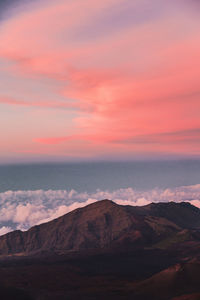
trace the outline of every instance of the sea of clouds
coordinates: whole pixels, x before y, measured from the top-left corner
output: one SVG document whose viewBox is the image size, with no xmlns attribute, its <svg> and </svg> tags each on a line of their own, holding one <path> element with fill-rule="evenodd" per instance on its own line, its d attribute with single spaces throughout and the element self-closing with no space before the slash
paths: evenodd
<svg viewBox="0 0 200 300">
<path fill-rule="evenodd" d="M 156 188 L 148 191 L 141 191 L 130 188 L 121 188 L 114 191 L 106 191 L 98 190 L 94 193 L 89 193 L 85 192 L 81 193 L 74 190 L 50 190 L 46 191 L 42 190 L 30 191 L 9 191 L 0 193 L 0 236 L 8 232 L 16 229 L 25 230 L 29 229 L 31 226 L 40 224 L 49 221 L 65 214 L 79 207 L 81 207 L 102 199 L 110 199 L 121 205 L 146 205 L 152 202 L 163 202 L 176 201 L 174 202 L 188 201 L 192 204 L 200 208 L 200 184 L 197 185 L 185 186 L 167 189 L 160 189 Z"/>
</svg>

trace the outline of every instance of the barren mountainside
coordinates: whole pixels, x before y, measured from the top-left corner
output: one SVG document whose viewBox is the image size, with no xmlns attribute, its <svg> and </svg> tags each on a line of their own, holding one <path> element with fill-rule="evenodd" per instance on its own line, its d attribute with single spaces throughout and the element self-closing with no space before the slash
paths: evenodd
<svg viewBox="0 0 200 300">
<path fill-rule="evenodd" d="M 16 231 L 0 236 L 0 275 L 1 279 L 0 292 L 3 299 L 48 300 L 84 299 L 86 300 L 97 299 L 165 300 L 198 300 L 200 296 L 200 210 L 186 202 L 178 203 L 152 203 L 142 207 L 122 206 L 108 200 L 102 200 L 82 208 L 77 209 L 53 221 L 32 227 L 27 232 Z"/>
<path fill-rule="evenodd" d="M 138 248 L 146 246 L 151 247 L 164 247 L 182 241 L 200 238 L 198 231 L 200 227 L 200 210 L 188 203 L 153 203 L 149 205 L 141 207 L 125 206 L 118 205 L 109 200 L 102 200 L 82 208 L 77 209 L 65 215 L 47 223 L 32 227 L 29 231 L 23 232 L 18 230 L 7 234 L 0 237 L 0 254 L 2 255 L 22 253 L 29 254 L 40 251 L 66 252 L 79 251 L 90 249 L 94 249 L 120 247 L 131 247 Z"/>
</svg>

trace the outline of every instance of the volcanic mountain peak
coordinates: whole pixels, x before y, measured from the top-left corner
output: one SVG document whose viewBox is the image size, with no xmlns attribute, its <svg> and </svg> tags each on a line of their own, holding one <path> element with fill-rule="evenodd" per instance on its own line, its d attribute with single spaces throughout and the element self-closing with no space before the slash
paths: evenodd
<svg viewBox="0 0 200 300">
<path fill-rule="evenodd" d="M 93 203 L 86 206 L 85 209 L 86 207 L 88 208 L 95 207 L 97 208 L 102 207 L 100 208 L 105 207 L 112 207 L 117 206 L 117 204 L 111 200 L 107 199 L 102 199 L 104 200 L 97 201 Z"/>
<path fill-rule="evenodd" d="M 116 203 L 110 200 L 106 199 L 98 201 L 97 201 L 84 207 L 76 209 L 75 211 L 78 211 L 76 210 L 83 212 L 88 211 L 88 212 L 90 211 L 94 213 L 94 210 L 96 215 L 106 211 L 108 211 L 114 208 L 116 208 L 119 206 Z M 74 212 L 73 210 L 72 213 Z"/>
<path fill-rule="evenodd" d="M 0 245 L 1 263 L 0 274 L 3 284 L 7 287 L 8 280 L 12 285 L 37 294 L 35 299 L 103 299 L 108 299 L 167 300 L 171 299 L 184 300 L 199 299 L 200 267 L 199 259 L 200 247 L 200 222 L 199 209 L 187 203 L 153 203 L 143 207 L 119 205 L 106 199 L 75 210 L 50 222 L 35 226 L 25 232 L 15 231 L 0 237 Z M 15 297 L 8 298 L 3 296 L 3 299 L 15 299 Z"/>
<path fill-rule="evenodd" d="M 154 245 L 159 245 L 159 247 L 165 247 L 172 244 L 192 237 L 199 238 L 199 234 L 186 234 L 179 236 L 178 233 L 185 229 L 189 229 L 200 228 L 200 210 L 186 203 L 165 203 L 151 204 L 143 207 L 125 206 L 119 205 L 109 200 L 105 199 L 91 204 L 85 207 L 77 209 L 65 215 L 47 223 L 35 226 L 25 232 L 15 231 L 7 234 L 0 237 L 0 254 L 5 255 L 19 253 L 25 253 L 29 254 L 38 251 L 52 251 L 56 252 L 61 251 L 69 252 L 74 251 L 80 251 L 88 249 L 94 249 L 118 247 L 150 247 Z"/>
</svg>

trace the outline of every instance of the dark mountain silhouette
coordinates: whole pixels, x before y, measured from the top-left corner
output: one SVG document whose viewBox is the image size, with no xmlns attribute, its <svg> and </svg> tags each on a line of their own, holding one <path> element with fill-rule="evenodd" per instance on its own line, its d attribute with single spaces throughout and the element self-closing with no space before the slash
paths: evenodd
<svg viewBox="0 0 200 300">
<path fill-rule="evenodd" d="M 81 208 L 77 209 L 53 221 L 33 227 L 26 232 L 16 231 L 0 236 L 0 271 L 1 285 L 0 290 L 6 299 L 23 299 L 44 300 L 63 299 L 96 299 L 173 300 L 199 299 L 200 291 L 200 210 L 188 203 L 153 203 L 142 207 L 122 206 L 108 200 L 103 200 Z M 16 298 L 11 295 L 16 294 Z"/>
<path fill-rule="evenodd" d="M 55 251 L 53 252 L 63 251 L 67 252 L 91 249 L 97 249 L 128 246 L 130 247 L 153 246 L 160 247 L 167 246 L 182 241 L 200 239 L 198 231 L 200 227 L 200 210 L 197 208 L 187 203 L 164 203 L 152 204 L 142 207 L 122 206 L 108 200 L 103 200 L 81 208 L 77 209 L 59 218 L 47 223 L 36 226 L 25 232 L 15 231 L 7 234 L 0 237 L 0 254 L 3 255 L 21 253 L 29 254 L 36 251 Z"/>
<path fill-rule="evenodd" d="M 179 203 L 173 202 L 169 202 L 167 203 L 152 203 L 146 206 L 137 208 L 139 210 L 143 211 L 143 213 L 148 215 L 149 214 L 153 216 L 166 218 L 166 219 L 171 221 L 182 228 L 186 228 L 191 229 L 193 228 L 198 229 L 200 228 L 200 209 L 192 205 L 188 202 L 183 202 Z"/>
</svg>

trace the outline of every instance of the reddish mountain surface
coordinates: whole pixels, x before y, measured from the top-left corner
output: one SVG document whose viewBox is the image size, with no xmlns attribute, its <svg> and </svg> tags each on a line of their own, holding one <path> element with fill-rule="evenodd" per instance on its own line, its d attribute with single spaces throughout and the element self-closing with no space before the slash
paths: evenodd
<svg viewBox="0 0 200 300">
<path fill-rule="evenodd" d="M 50 222 L 36 226 L 25 232 L 15 231 L 0 237 L 0 276 L 1 280 L 0 291 L 3 299 L 61 300 L 68 299 L 123 299 L 146 300 L 197 300 L 200 295 L 200 210 L 187 203 L 165 203 L 151 204 L 143 207 L 121 206 L 109 200 L 103 200 L 78 209 Z"/>
<path fill-rule="evenodd" d="M 97 249 L 128 246 L 136 247 L 147 246 L 156 246 L 164 247 L 174 243 L 191 239 L 195 239 L 195 233 L 198 239 L 199 235 L 197 231 L 200 226 L 200 210 L 187 203 L 166 203 L 152 204 L 142 207 L 120 206 L 109 200 L 103 200 L 82 208 L 77 209 L 59 218 L 47 223 L 33 227 L 26 232 L 16 231 L 7 234 L 0 237 L 0 254 L 3 255 L 21 253 L 29 254 L 36 251 L 46 251 L 63 252 L 80 251 L 90 249 Z"/>
</svg>

